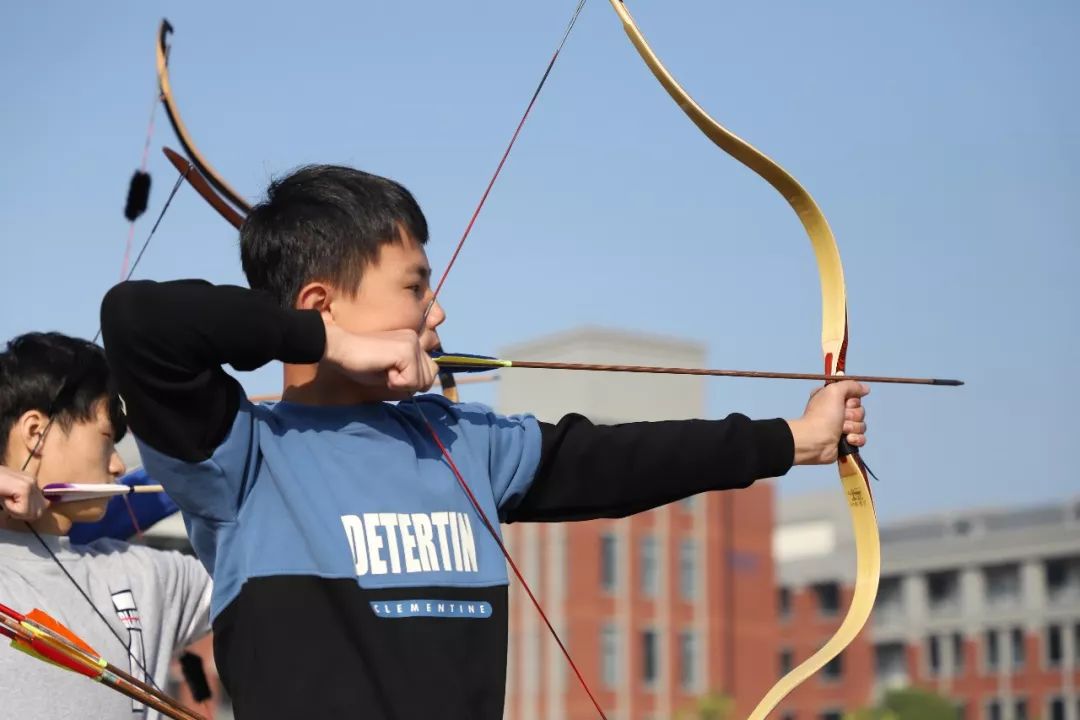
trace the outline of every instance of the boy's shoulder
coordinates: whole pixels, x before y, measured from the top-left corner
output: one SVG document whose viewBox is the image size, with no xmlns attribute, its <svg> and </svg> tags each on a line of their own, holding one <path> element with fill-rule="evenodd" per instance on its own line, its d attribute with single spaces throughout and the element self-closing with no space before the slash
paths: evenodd
<svg viewBox="0 0 1080 720">
<path fill-rule="evenodd" d="M 164 550 L 111 538 L 101 538 L 84 544 L 70 541 L 66 536 L 42 535 L 40 540 L 29 533 L 2 531 L 0 535 L 0 557 L 5 565 L 22 565 L 24 569 L 41 568 L 52 574 L 54 560 L 66 566 L 82 568 L 78 574 L 96 577 L 111 586 L 119 586 L 124 584 L 153 586 L 168 578 L 197 577 L 206 573 L 196 558 L 174 550 Z M 41 547 L 43 542 L 48 550 Z"/>
<path fill-rule="evenodd" d="M 85 544 L 65 543 L 70 552 L 95 565 L 115 564 L 124 568 L 126 572 L 134 572 L 159 574 L 188 569 L 189 565 L 199 565 L 198 559 L 177 550 L 160 549 L 141 544 L 131 543 L 113 538 L 101 538 Z"/>
<path fill-rule="evenodd" d="M 330 430 L 347 428 L 350 423 L 357 422 L 377 425 L 381 422 L 445 425 L 468 424 L 478 426 L 497 426 L 512 423 L 528 422 L 534 418 L 527 414 L 511 416 L 501 415 L 488 405 L 477 402 L 454 402 L 440 394 L 427 393 L 396 403 L 385 402 L 350 405 L 308 405 L 279 400 L 254 402 L 246 399 L 242 401 L 241 410 L 248 410 L 255 421 L 267 424 Z"/>
</svg>

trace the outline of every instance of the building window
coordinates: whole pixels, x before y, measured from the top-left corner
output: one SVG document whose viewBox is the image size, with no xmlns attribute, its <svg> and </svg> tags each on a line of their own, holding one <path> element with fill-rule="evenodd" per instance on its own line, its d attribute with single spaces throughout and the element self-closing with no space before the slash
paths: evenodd
<svg viewBox="0 0 1080 720">
<path fill-rule="evenodd" d="M 1013 668 L 1022 668 L 1026 662 L 1026 652 L 1025 637 L 1022 628 L 1013 628 L 1010 633 L 1010 641 L 1012 665 Z"/>
<path fill-rule="evenodd" d="M 842 711 L 838 710 L 827 710 L 822 712 L 818 716 L 818 720 L 842 720 L 843 716 Z"/>
<path fill-rule="evenodd" d="M 952 675 L 957 676 L 962 675 L 965 667 L 964 639 L 962 633 L 955 632 L 951 635 L 952 649 Z"/>
<path fill-rule="evenodd" d="M 1013 720 L 1029 720 L 1028 709 L 1028 703 L 1026 698 L 1020 698 L 1015 701 Z"/>
<path fill-rule="evenodd" d="M 684 691 L 696 692 L 698 683 L 697 658 L 697 647 L 696 634 L 692 631 L 684 631 L 679 634 L 679 670 L 680 684 Z"/>
<path fill-rule="evenodd" d="M 902 585 L 899 577 L 883 577 L 880 582 L 878 594 L 873 610 L 875 621 L 879 624 L 903 621 Z"/>
<path fill-rule="evenodd" d="M 1054 558 L 1046 561 L 1045 566 L 1046 575 L 1047 595 L 1049 602 L 1056 604 L 1073 604 L 1080 600 L 1080 556 Z"/>
<path fill-rule="evenodd" d="M 986 631 L 984 635 L 984 655 L 985 665 L 987 670 L 997 670 L 1000 666 L 1000 655 L 998 637 L 998 632 L 992 629 Z"/>
<path fill-rule="evenodd" d="M 610 624 L 605 624 L 601 631 L 601 675 L 604 685 L 609 688 L 617 688 L 619 679 L 618 664 L 619 660 L 618 647 L 618 636 L 616 628 Z"/>
<path fill-rule="evenodd" d="M 601 536 L 601 584 L 604 591 L 611 592 L 615 592 L 617 584 L 617 538 L 613 535 L 607 533 Z"/>
<path fill-rule="evenodd" d="M 1080 664 L 1080 623 L 1073 626 L 1073 647 L 1074 655 L 1073 659 L 1075 664 Z"/>
<path fill-rule="evenodd" d="M 956 720 L 968 720 L 967 703 L 964 701 L 958 701 L 954 703 L 954 708 L 956 716 Z"/>
<path fill-rule="evenodd" d="M 927 576 L 928 604 L 931 612 L 938 614 L 955 612 L 959 610 L 959 574 L 955 571 L 930 572 Z"/>
<path fill-rule="evenodd" d="M 791 590 L 787 587 L 781 587 L 778 591 L 778 609 L 780 618 L 785 620 L 790 618 L 791 614 Z"/>
<path fill-rule="evenodd" d="M 841 653 L 826 664 L 822 669 L 821 674 L 823 681 L 828 682 L 835 682 L 841 679 L 843 672 L 843 654 Z"/>
<path fill-rule="evenodd" d="M 875 667 L 875 680 L 889 688 L 903 687 L 908 684 L 905 645 L 901 642 L 880 643 L 874 647 Z"/>
<path fill-rule="evenodd" d="M 1065 708 L 1066 709 L 1064 698 L 1059 696 L 1051 698 L 1048 704 L 1048 709 L 1047 720 L 1066 720 Z"/>
<path fill-rule="evenodd" d="M 779 657 L 779 675 L 782 677 L 791 671 L 794 665 L 793 652 L 790 648 L 785 648 L 781 650 Z"/>
<path fill-rule="evenodd" d="M 652 630 L 644 630 L 641 635 L 642 643 L 642 680 L 648 686 L 654 686 L 658 677 L 658 639 L 656 631 Z"/>
<path fill-rule="evenodd" d="M 818 583 L 812 586 L 813 592 L 817 601 L 818 608 L 821 615 L 830 617 L 839 613 L 840 607 L 840 591 L 838 583 L 832 582 L 826 582 L 824 583 Z"/>
<path fill-rule="evenodd" d="M 986 702 L 986 711 L 985 716 L 986 720 L 1002 720 L 1002 709 L 1000 701 L 996 699 Z"/>
<path fill-rule="evenodd" d="M 1064 655 L 1063 646 L 1062 627 L 1058 625 L 1051 625 L 1046 628 L 1046 666 L 1049 668 L 1057 668 L 1062 664 Z"/>
<path fill-rule="evenodd" d="M 679 554 L 679 581 L 680 595 L 684 600 L 691 601 L 695 599 L 696 581 L 696 548 L 693 540 L 684 540 L 680 543 Z"/>
<path fill-rule="evenodd" d="M 941 674 L 941 655 L 939 638 L 936 636 L 930 636 L 927 640 L 927 671 L 929 676 L 936 677 Z"/>
<path fill-rule="evenodd" d="M 1021 595 L 1020 570 L 1019 565 L 1010 562 L 1010 564 L 988 567 L 984 569 L 986 600 L 987 607 L 994 608 L 1003 608 L 1014 607 L 1019 604 Z"/>
<path fill-rule="evenodd" d="M 641 590 L 642 594 L 648 597 L 655 597 L 658 593 L 658 545 L 656 537 L 650 535 L 643 538 L 641 542 L 640 555 L 641 566 L 640 570 Z"/>
</svg>

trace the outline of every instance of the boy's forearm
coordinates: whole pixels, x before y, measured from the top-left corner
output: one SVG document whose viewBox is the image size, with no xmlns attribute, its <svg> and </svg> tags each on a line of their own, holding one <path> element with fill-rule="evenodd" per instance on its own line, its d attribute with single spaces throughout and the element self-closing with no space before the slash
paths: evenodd
<svg viewBox="0 0 1080 720">
<path fill-rule="evenodd" d="M 536 479 L 520 503 L 506 514 L 510 521 L 549 521 L 620 517 L 653 508 L 705 491 L 747 487 L 759 479 L 784 475 L 791 467 L 794 457 L 794 443 L 789 424 L 783 420 L 753 420 L 735 413 L 722 420 L 689 420 L 598 426 L 579 415 L 567 415 L 556 425 L 541 423 L 543 447 Z"/>
<path fill-rule="evenodd" d="M 168 354 L 169 369 L 197 373 L 208 368 L 228 364 L 240 370 L 253 370 L 273 360 L 296 363 L 314 363 L 321 358 L 325 343 L 325 330 L 317 312 L 282 309 L 269 294 L 237 286 L 215 285 L 199 280 L 180 280 L 171 282 L 131 281 L 118 284 L 106 294 L 102 304 L 102 331 L 107 345 L 119 346 L 130 355 Z"/>
<path fill-rule="evenodd" d="M 118 284 L 106 294 L 101 307 L 102 334 L 109 362 L 134 432 L 158 450 L 183 460 L 202 461 L 224 437 L 237 411 L 240 387 L 220 366 L 227 364 L 239 370 L 253 370 L 273 360 L 296 363 L 312 363 L 322 358 L 326 335 L 318 313 L 281 309 L 268 294 L 234 286 L 217 286 L 195 280 L 165 282 L 137 281 Z"/>
</svg>

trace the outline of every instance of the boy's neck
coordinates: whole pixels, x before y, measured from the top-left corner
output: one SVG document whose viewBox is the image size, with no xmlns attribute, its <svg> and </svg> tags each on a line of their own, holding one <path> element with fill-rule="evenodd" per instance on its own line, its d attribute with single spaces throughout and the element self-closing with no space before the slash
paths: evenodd
<svg viewBox="0 0 1080 720">
<path fill-rule="evenodd" d="M 381 401 L 366 392 L 364 387 L 348 381 L 339 375 L 324 369 L 321 373 L 319 365 L 298 365 L 284 364 L 282 400 L 301 404 L 318 406 L 351 405 Z"/>
<path fill-rule="evenodd" d="M 66 536 L 71 532 L 72 522 L 67 518 L 47 510 L 37 521 L 29 524 L 39 535 Z M 28 524 L 24 521 L 3 516 L 0 520 L 0 529 L 16 532 L 29 533 Z"/>
</svg>

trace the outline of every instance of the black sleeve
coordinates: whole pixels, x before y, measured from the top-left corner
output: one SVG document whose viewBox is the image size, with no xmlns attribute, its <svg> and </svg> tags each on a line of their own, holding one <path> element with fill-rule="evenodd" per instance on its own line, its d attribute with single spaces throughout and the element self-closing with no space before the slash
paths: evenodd
<svg viewBox="0 0 1080 720">
<path fill-rule="evenodd" d="M 794 441 L 788 424 L 783 419 L 753 420 L 735 413 L 722 420 L 688 420 L 595 425 L 582 415 L 573 414 L 563 417 L 557 425 L 541 423 L 542 444 L 541 458 L 535 479 L 520 503 L 507 513 L 507 521 L 557 521 L 623 517 L 706 491 L 747 487 L 759 479 L 784 475 L 791 467 L 794 459 Z"/>
<path fill-rule="evenodd" d="M 110 367 L 125 405 L 130 427 L 141 440 L 167 455 L 193 463 L 208 458 L 226 436 L 236 416 L 242 391 L 240 384 L 221 368 L 225 363 L 240 371 L 255 369 L 273 360 L 300 364 L 317 362 L 324 355 L 325 331 L 319 312 L 282 309 L 269 294 L 235 286 L 216 286 L 197 279 L 166 282 L 139 281 L 119 283 L 106 294 L 101 307 L 102 335 Z"/>
</svg>

